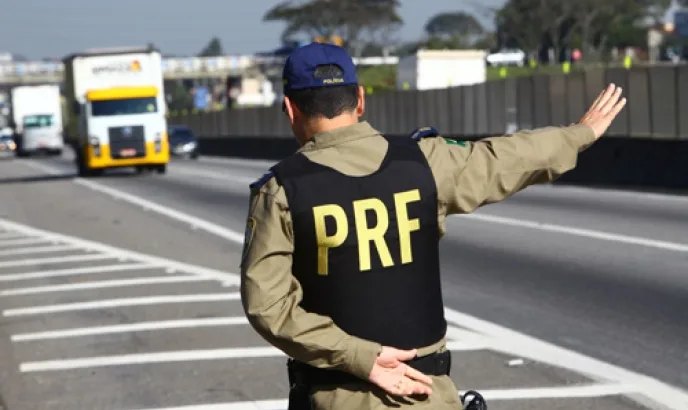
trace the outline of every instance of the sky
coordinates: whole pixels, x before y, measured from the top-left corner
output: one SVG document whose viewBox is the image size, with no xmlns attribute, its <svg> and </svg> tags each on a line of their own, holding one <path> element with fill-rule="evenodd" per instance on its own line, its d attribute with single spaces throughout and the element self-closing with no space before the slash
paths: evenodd
<svg viewBox="0 0 688 410">
<path fill-rule="evenodd" d="M 280 34 L 284 26 L 280 23 L 262 23 L 262 15 L 279 1 L 273 0 L 5 0 L 0 3 L 0 51 L 23 55 L 28 59 L 56 58 L 60 59 L 67 54 L 93 48 L 146 45 L 151 41 L 166 54 L 183 55 L 196 55 L 214 35 L 221 39 L 225 54 L 251 54 L 255 52 L 272 50 L 280 46 Z M 499 8 L 506 0 L 401 0 L 400 14 L 405 23 L 399 34 L 401 40 L 415 40 L 423 34 L 423 26 L 430 17 L 441 12 L 462 10 L 474 13 L 483 24 L 492 29 L 492 19 L 478 15 L 480 9 L 467 4 L 479 4 Z"/>
</svg>

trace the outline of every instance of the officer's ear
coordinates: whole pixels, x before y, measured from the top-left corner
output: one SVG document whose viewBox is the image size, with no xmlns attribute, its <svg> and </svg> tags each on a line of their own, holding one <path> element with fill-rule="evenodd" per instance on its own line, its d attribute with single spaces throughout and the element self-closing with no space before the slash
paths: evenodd
<svg viewBox="0 0 688 410">
<path fill-rule="evenodd" d="M 283 113 L 284 111 L 292 124 L 294 123 L 296 114 L 298 112 L 298 108 L 290 101 L 289 97 L 285 96 L 284 95 L 282 106 Z"/>
<path fill-rule="evenodd" d="M 365 111 L 365 90 L 363 86 L 359 86 L 358 89 L 358 103 L 356 111 L 357 116 L 363 116 L 363 115 Z"/>
</svg>

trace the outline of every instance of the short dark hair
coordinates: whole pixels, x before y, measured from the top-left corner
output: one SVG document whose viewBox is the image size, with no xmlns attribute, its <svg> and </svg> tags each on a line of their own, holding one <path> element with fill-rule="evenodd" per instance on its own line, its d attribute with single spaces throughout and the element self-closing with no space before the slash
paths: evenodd
<svg viewBox="0 0 688 410">
<path fill-rule="evenodd" d="M 358 104 L 358 86 L 354 85 L 343 85 L 341 86 L 331 86 L 293 90 L 290 91 L 285 94 L 298 108 L 306 117 L 317 117 L 322 116 L 331 119 L 346 112 L 355 110 Z M 314 75 L 317 78 L 328 78 L 342 76 L 343 72 L 339 66 L 335 65 L 324 65 L 316 67 Z"/>
</svg>

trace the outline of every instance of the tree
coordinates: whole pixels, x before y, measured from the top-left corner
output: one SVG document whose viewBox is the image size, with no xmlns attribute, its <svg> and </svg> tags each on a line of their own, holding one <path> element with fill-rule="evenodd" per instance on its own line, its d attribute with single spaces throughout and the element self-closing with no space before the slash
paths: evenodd
<svg viewBox="0 0 688 410">
<path fill-rule="evenodd" d="M 217 37 L 213 37 L 211 40 L 198 55 L 200 57 L 215 57 L 224 55 L 221 41 Z"/>
<path fill-rule="evenodd" d="M 263 21 L 281 21 L 287 24 L 282 34 L 282 41 L 288 41 L 298 35 L 305 35 L 310 38 L 321 37 L 328 39 L 336 35 L 343 38 L 346 47 L 354 50 L 356 56 L 361 53 L 366 42 L 362 40 L 362 36 L 367 33 L 369 37 L 381 32 L 384 37 L 401 25 L 402 21 L 398 14 L 399 0 L 358 0 L 340 1 L 318 0 L 292 0 L 281 2 L 268 11 L 263 17 Z"/>
<path fill-rule="evenodd" d="M 504 7 L 498 12 L 496 20 L 501 40 L 513 40 L 527 52 L 532 53 L 546 45 L 554 49 L 557 56 L 562 49 L 571 48 L 574 38 L 581 43 L 584 57 L 618 46 L 637 45 L 644 29 L 644 19 L 655 23 L 659 21 L 669 6 L 672 0 L 508 0 Z"/>
<path fill-rule="evenodd" d="M 542 14 L 539 8 L 539 0 L 508 0 L 504 7 L 497 12 L 495 18 L 501 43 L 515 43 L 527 53 L 532 56 L 539 50 L 542 43 L 544 22 Z"/>
<path fill-rule="evenodd" d="M 440 37 L 445 39 L 457 37 L 461 38 L 478 36 L 484 34 L 484 29 L 474 16 L 463 12 L 457 12 L 453 13 L 441 13 L 434 16 L 429 19 L 424 28 L 425 32 L 432 37 Z"/>
</svg>

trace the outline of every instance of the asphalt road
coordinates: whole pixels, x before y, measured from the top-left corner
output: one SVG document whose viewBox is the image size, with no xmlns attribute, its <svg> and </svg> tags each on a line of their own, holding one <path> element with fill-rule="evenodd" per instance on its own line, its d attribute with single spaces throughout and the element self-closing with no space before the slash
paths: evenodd
<svg viewBox="0 0 688 410">
<path fill-rule="evenodd" d="M 470 217 L 450 217 L 448 235 L 444 238 L 442 263 L 445 305 L 455 310 L 597 359 L 593 367 L 600 379 L 615 373 L 597 364 L 605 362 L 688 390 L 688 268 L 688 198 L 555 186 L 532 187 L 499 204 L 486 206 Z M 238 271 L 239 243 L 217 238 L 232 231 L 240 238 L 246 214 L 248 183 L 260 177 L 269 163 L 211 159 L 172 162 L 167 175 L 136 176 L 126 170 L 79 185 L 72 180 L 74 168 L 68 154 L 64 158 L 0 161 L 0 217 L 26 225 L 230 273 Z M 512 358 L 545 355 L 546 348 L 533 345 L 518 352 L 487 353 L 467 348 L 457 354 L 455 377 L 458 385 L 502 391 L 504 399 L 490 408 L 630 409 L 636 407 L 614 397 L 566 399 L 523 397 L 515 401 L 504 389 L 564 386 L 590 380 L 578 373 L 528 362 L 517 371 L 504 364 Z M 203 386 L 203 395 L 173 394 L 175 385 L 184 392 L 183 381 L 172 376 L 166 395 L 140 394 L 99 405 L 89 402 L 90 408 L 143 408 L 224 401 L 270 400 L 286 397 L 282 359 L 273 357 L 257 359 L 243 358 L 226 385 L 195 381 Z M 49 343 L 33 352 L 2 343 L 0 351 L 6 362 L 33 361 L 55 356 L 74 356 L 70 349 L 78 348 L 81 356 L 120 354 L 145 347 L 177 348 L 172 339 L 161 336 L 153 342 L 114 339 L 104 346 L 92 341 Z M 64 319 L 84 326 L 138 316 L 176 316 L 156 305 L 149 311 Z M 176 219 L 151 209 L 143 210 L 123 196 L 114 201 L 106 190 L 140 198 L 201 220 Z M 184 339 L 198 348 L 222 348 L 223 330 L 203 330 Z M 89 380 L 89 386 L 129 379 L 133 386 L 137 384 L 134 369 Z M 211 380 L 223 373 L 222 363 L 204 363 L 199 378 Z M 219 286 L 197 283 L 176 288 L 178 292 L 214 293 Z M 36 331 L 47 322 L 7 323 L 1 329 Z M 518 345 L 521 340 L 502 332 L 489 335 L 496 345 Z M 244 328 L 239 331 L 239 343 L 260 345 L 260 339 Z M 47 303 L 35 295 L 21 303 L 2 303 L 3 309 Z M 6 392 L 17 375 L 7 373 L 2 391 L 20 401 L 20 397 Z M 218 312 L 207 307 L 194 312 L 193 317 L 211 316 Z M 560 355 L 549 362 L 560 360 L 565 368 L 577 360 Z M 143 380 L 160 388 L 148 369 Z M 18 274 L 28 269 L 9 267 L 3 274 Z M 84 408 L 59 405 L 15 408 Z M 153 292 L 144 287 L 132 292 L 143 295 Z M 181 371 L 186 375 L 197 374 L 190 366 Z M 471 318 L 455 325 L 470 328 Z M 230 315 L 242 315 L 235 304 Z M 41 380 L 41 387 L 58 382 Z M 125 276 L 138 277 L 138 272 L 127 272 Z M 208 232 L 218 226 L 221 232 Z"/>
</svg>

